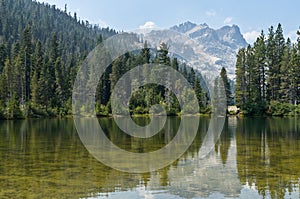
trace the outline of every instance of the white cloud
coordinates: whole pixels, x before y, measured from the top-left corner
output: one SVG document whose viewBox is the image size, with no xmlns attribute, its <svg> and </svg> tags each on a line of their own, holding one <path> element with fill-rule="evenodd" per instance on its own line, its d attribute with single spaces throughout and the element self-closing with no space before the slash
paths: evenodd
<svg viewBox="0 0 300 199">
<path fill-rule="evenodd" d="M 210 17 L 213 17 L 217 15 L 215 14 L 217 14 L 215 10 L 212 9 L 208 11 L 207 10 L 205 14 Z"/>
<path fill-rule="evenodd" d="M 98 23 L 100 27 L 108 27 L 108 25 L 104 20 L 100 19 L 98 19 Z"/>
<path fill-rule="evenodd" d="M 231 24 L 233 19 L 232 17 L 227 17 L 226 19 L 225 17 L 224 24 L 226 25 Z"/>
<path fill-rule="evenodd" d="M 151 21 L 147 21 L 144 25 L 139 26 L 139 29 L 152 29 L 157 28 L 157 27 L 155 23 Z"/>
<path fill-rule="evenodd" d="M 298 37 L 297 34 L 297 30 L 293 30 L 295 31 L 291 31 L 286 34 L 286 39 L 289 38 L 290 38 L 292 42 L 296 42 Z"/>
<path fill-rule="evenodd" d="M 139 34 L 146 34 L 152 31 L 153 30 L 158 29 L 158 27 L 155 23 L 151 21 L 148 21 L 144 24 L 139 26 L 139 28 L 135 30 L 132 31 Z"/>
<path fill-rule="evenodd" d="M 98 20 L 87 20 L 92 24 L 99 25 L 99 26 L 104 28 L 108 27 L 108 25 L 105 21 L 101 19 L 96 19 Z"/>
<path fill-rule="evenodd" d="M 247 32 L 243 34 L 244 37 L 249 44 L 253 44 L 257 38 L 260 34 L 261 32 L 253 30 L 254 31 Z"/>
</svg>

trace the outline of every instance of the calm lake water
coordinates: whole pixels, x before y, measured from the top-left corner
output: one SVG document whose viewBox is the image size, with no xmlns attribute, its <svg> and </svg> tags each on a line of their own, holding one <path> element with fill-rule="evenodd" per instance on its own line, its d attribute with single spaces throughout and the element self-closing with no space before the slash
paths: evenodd
<svg viewBox="0 0 300 199">
<path fill-rule="evenodd" d="M 0 198 L 118 198 L 127 199 L 144 198 L 148 199 L 157 198 L 161 199 L 176 198 L 299 198 L 300 170 L 300 119 L 294 118 L 246 118 L 240 119 L 233 117 L 226 120 L 225 127 L 214 149 L 204 158 L 199 158 L 199 150 L 209 124 L 209 118 L 201 117 L 199 131 L 193 143 L 183 156 L 171 165 L 155 172 L 140 174 L 124 173 L 108 167 L 97 161 L 84 147 L 77 133 L 72 119 L 45 119 L 17 121 L 0 121 Z M 158 134 L 145 140 L 132 138 L 119 130 L 111 118 L 98 119 L 110 140 L 121 148 L 135 152 L 156 150 L 168 143 L 174 137 L 181 118 L 168 118 L 168 123 L 171 127 L 168 132 L 163 130 Z M 146 118 L 136 118 L 137 123 L 144 124 L 148 122 Z"/>
</svg>

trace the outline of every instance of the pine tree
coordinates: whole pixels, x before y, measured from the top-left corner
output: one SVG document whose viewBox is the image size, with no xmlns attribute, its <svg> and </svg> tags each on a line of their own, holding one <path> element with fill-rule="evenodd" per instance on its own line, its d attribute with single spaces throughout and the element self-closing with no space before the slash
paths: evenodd
<svg viewBox="0 0 300 199">
<path fill-rule="evenodd" d="M 21 54 L 23 61 L 24 67 L 23 65 L 24 77 L 24 88 L 25 98 L 25 102 L 29 100 L 30 98 L 30 83 L 32 63 L 32 44 L 31 39 L 32 41 L 31 29 L 29 25 L 27 25 L 23 32 L 22 39 L 22 45 Z"/>
<path fill-rule="evenodd" d="M 166 43 L 161 43 L 159 47 L 157 55 L 156 60 L 155 62 L 159 64 L 170 65 L 170 58 L 168 56 L 169 48 Z"/>
<path fill-rule="evenodd" d="M 269 32 L 267 42 L 267 50 L 266 54 L 267 60 L 267 65 L 268 69 L 267 76 L 268 76 L 267 81 L 267 99 L 268 101 L 277 99 L 276 98 L 275 95 L 275 89 L 276 87 L 275 82 L 276 84 L 275 65 L 276 61 L 275 54 L 275 45 L 276 45 L 274 37 L 275 37 L 274 29 L 272 25 L 269 29 Z"/>
<path fill-rule="evenodd" d="M 103 75 L 100 79 L 99 83 L 96 90 L 96 100 L 98 104 L 99 105 L 107 105 L 108 101 L 109 102 L 111 87 L 110 75 L 112 71 L 112 67 L 108 67 Z"/>
<path fill-rule="evenodd" d="M 17 99 L 17 97 L 15 93 L 9 101 L 7 109 L 7 119 L 18 119 L 23 118 L 23 115 L 21 110 L 20 109 L 20 105 Z"/>
<path fill-rule="evenodd" d="M 2 73 L 6 59 L 8 58 L 7 55 L 7 51 L 6 47 L 4 43 L 1 43 L 0 46 L 0 74 Z"/>
<path fill-rule="evenodd" d="M 53 33 L 50 45 L 50 49 L 49 60 L 47 66 L 47 73 L 46 71 L 47 78 L 46 80 L 48 89 L 47 87 L 48 93 L 47 91 L 48 97 L 47 101 L 48 100 L 50 101 L 50 105 L 51 107 L 55 107 L 57 104 L 59 99 L 57 98 L 56 97 L 57 81 L 56 76 L 58 73 L 56 70 L 57 67 L 56 66 L 58 63 L 58 59 L 59 51 L 58 46 L 59 46 L 56 33 Z"/>
<path fill-rule="evenodd" d="M 141 55 L 143 59 L 142 60 L 143 64 L 147 64 L 150 63 L 151 54 L 150 53 L 150 47 L 149 49 L 148 45 L 146 40 L 144 43 L 144 46 L 141 52 Z"/>
<path fill-rule="evenodd" d="M 299 53 L 297 49 L 296 45 L 293 45 L 291 52 L 289 64 L 289 73 L 291 78 L 289 80 L 290 82 L 287 95 L 289 96 L 289 100 L 291 104 L 292 103 L 296 105 L 299 101 L 299 93 L 300 79 L 299 75 L 300 71 L 299 65 L 300 65 Z"/>
<path fill-rule="evenodd" d="M 111 92 L 112 92 L 117 82 L 122 75 L 122 70 L 123 70 L 122 68 L 123 66 L 121 58 L 118 58 L 113 62 L 112 67 L 112 71 L 110 75 L 111 88 Z"/>
<path fill-rule="evenodd" d="M 257 39 L 255 43 L 254 44 L 254 48 L 253 46 L 255 53 L 254 58 L 255 64 L 257 68 L 257 75 L 258 79 L 257 80 L 258 88 L 257 88 L 259 93 L 258 100 L 263 100 L 263 102 L 266 98 L 266 66 L 267 62 L 266 57 L 266 51 L 265 36 L 263 30 L 260 35 Z"/>
<path fill-rule="evenodd" d="M 66 101 L 66 97 L 64 92 L 65 90 L 64 73 L 61 59 L 59 58 L 57 58 L 55 64 L 55 107 L 62 107 L 62 106 L 65 102 Z"/>
<path fill-rule="evenodd" d="M 1 102 L 7 102 L 12 96 L 12 95 L 13 90 L 11 86 L 12 82 L 11 79 L 13 76 L 12 72 L 13 73 L 11 64 L 9 60 L 7 59 L 4 66 L 3 71 L 0 76 L 0 98 Z"/>
<path fill-rule="evenodd" d="M 50 77 L 48 67 L 47 60 L 44 60 L 43 64 L 42 64 L 40 76 L 38 79 L 38 86 L 36 90 L 37 94 L 38 92 L 37 99 L 37 103 L 43 105 L 41 106 L 45 106 L 46 111 L 48 111 L 50 100 L 49 101 L 51 90 L 53 88 L 49 87 L 49 83 Z"/>
<path fill-rule="evenodd" d="M 35 51 L 33 57 L 33 68 L 32 66 L 33 74 L 31 80 L 31 98 L 34 104 L 38 104 L 42 101 L 41 100 L 40 96 L 43 94 L 39 92 L 39 83 L 39 82 L 43 66 L 43 58 L 42 45 L 40 41 L 38 41 L 37 45 L 36 43 Z"/>
<path fill-rule="evenodd" d="M 246 82 L 245 59 L 245 49 L 243 48 L 241 49 L 240 49 L 237 55 L 236 70 L 236 85 L 235 98 L 236 104 L 238 107 L 242 107 L 245 104 L 246 100 Z"/>
<path fill-rule="evenodd" d="M 201 87 L 200 82 L 200 80 L 198 76 L 195 76 L 194 84 L 193 86 L 196 96 L 198 100 L 200 109 L 205 107 L 206 105 L 205 94 Z"/>
<path fill-rule="evenodd" d="M 276 100 L 280 100 L 281 98 L 280 91 L 281 79 L 280 72 L 282 61 L 283 56 L 284 54 L 284 50 L 286 46 L 285 41 L 283 34 L 283 30 L 281 24 L 279 23 L 275 33 L 275 41 L 276 51 L 275 49 L 276 55 L 275 71 L 276 77 L 275 76 L 276 80 L 275 83 L 276 85 L 275 87 L 276 93 L 275 92 Z"/>
<path fill-rule="evenodd" d="M 8 38 L 8 29 L 7 25 L 8 27 L 7 18 L 7 8 L 5 0 L 0 0 L 0 35 L 3 35 L 5 39 Z"/>
<path fill-rule="evenodd" d="M 297 33 L 298 38 L 297 39 L 297 44 L 296 42 L 295 47 L 297 50 L 297 54 L 294 61 L 293 66 L 294 64 L 295 74 L 294 72 L 295 84 L 297 89 L 297 93 L 295 98 L 297 98 L 294 100 L 294 104 L 298 104 L 300 100 L 300 66 L 299 68 L 300 64 L 300 30 L 298 30 Z"/>
<path fill-rule="evenodd" d="M 288 38 L 287 42 L 286 43 L 283 55 L 282 60 L 280 64 L 281 65 L 280 69 L 280 73 L 279 73 L 281 81 L 280 89 L 279 93 L 281 97 L 280 96 L 280 101 L 282 102 L 289 103 L 293 103 L 291 100 L 292 96 L 291 95 L 293 84 L 291 80 L 293 79 L 294 74 L 293 68 L 290 67 L 291 53 L 292 48 L 290 39 Z"/>
<path fill-rule="evenodd" d="M 227 76 L 227 72 L 225 68 L 223 66 L 220 73 L 221 80 L 222 79 L 225 90 L 225 92 L 227 100 L 227 106 L 232 105 L 233 103 L 232 97 L 230 84 L 229 80 Z"/>
<path fill-rule="evenodd" d="M 195 85 L 194 83 L 196 76 L 195 72 L 193 68 L 191 68 L 191 70 L 188 74 L 188 81 L 192 87 Z"/>
<path fill-rule="evenodd" d="M 255 74 L 254 57 L 253 50 L 249 44 L 246 50 L 245 70 L 246 72 L 246 91 L 247 93 L 246 98 L 246 102 L 252 102 L 254 99 L 255 101 L 256 92 L 257 92 L 254 84 L 251 83 L 254 83 Z"/>
<path fill-rule="evenodd" d="M 177 58 L 173 58 L 172 61 L 171 66 L 172 64 L 173 69 L 174 69 L 178 71 L 179 70 L 179 66 L 178 59 Z"/>
<path fill-rule="evenodd" d="M 26 101 L 26 97 L 25 78 L 25 72 L 24 63 L 25 63 L 23 54 L 24 50 L 23 52 L 21 51 L 19 55 L 17 55 L 16 59 L 15 59 L 13 64 L 14 72 L 14 90 L 19 103 L 22 105 L 25 105 Z"/>
<path fill-rule="evenodd" d="M 254 103 L 259 103 L 262 101 L 264 94 L 263 88 L 265 87 L 264 83 L 264 79 L 265 63 L 264 54 L 263 54 L 265 49 L 264 46 L 264 37 L 263 33 L 257 39 L 250 51 L 251 51 L 251 55 L 247 55 L 251 58 L 248 58 L 249 64 L 249 71 L 247 72 L 251 73 L 251 77 L 249 82 L 249 86 L 251 93 L 249 97 L 249 102 Z"/>
<path fill-rule="evenodd" d="M 280 79 L 279 75 L 281 60 L 284 50 L 285 42 L 282 29 L 281 24 L 278 24 L 278 26 L 275 33 L 274 33 L 272 25 L 269 31 L 269 35 L 267 45 L 267 55 L 269 71 L 268 74 L 268 88 L 269 100 L 279 100 L 280 98 L 279 92 L 280 88 Z"/>
</svg>

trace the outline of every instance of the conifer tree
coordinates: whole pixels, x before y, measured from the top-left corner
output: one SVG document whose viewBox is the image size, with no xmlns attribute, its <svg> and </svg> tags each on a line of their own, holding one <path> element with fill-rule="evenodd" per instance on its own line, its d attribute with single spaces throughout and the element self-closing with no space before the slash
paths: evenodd
<svg viewBox="0 0 300 199">
<path fill-rule="evenodd" d="M 238 107 L 242 107 L 246 102 L 246 76 L 245 61 L 246 57 L 244 48 L 240 49 L 237 55 L 236 70 L 236 85 L 235 98 L 236 104 Z"/>
<path fill-rule="evenodd" d="M 50 48 L 49 59 L 47 65 L 47 73 L 46 71 L 47 78 L 46 82 L 48 93 L 47 91 L 48 97 L 49 102 L 50 100 L 50 105 L 51 107 L 55 107 L 57 104 L 58 98 L 56 98 L 57 81 L 56 77 L 59 72 L 55 70 L 57 70 L 58 59 L 59 51 L 58 47 L 59 45 L 57 39 L 57 34 L 55 33 L 53 33 L 52 38 L 50 44 Z"/>
<path fill-rule="evenodd" d="M 2 73 L 6 59 L 7 59 L 7 51 L 6 47 L 4 43 L 1 43 L 0 46 L 0 74 Z"/>
<path fill-rule="evenodd" d="M 31 80 L 31 98 L 33 103 L 35 104 L 39 104 L 41 101 L 40 95 L 41 97 L 42 95 L 43 94 L 38 91 L 40 91 L 39 87 L 43 85 L 38 84 L 41 76 L 43 65 L 43 58 L 42 45 L 40 41 L 38 41 L 37 45 L 36 43 L 35 51 L 33 57 L 33 63 L 32 70 L 33 72 Z"/>
<path fill-rule="evenodd" d="M 253 46 L 255 53 L 254 58 L 255 64 L 257 68 L 256 74 L 257 76 L 257 81 L 256 79 L 258 86 L 257 84 L 258 94 L 258 100 L 263 100 L 263 102 L 266 98 L 266 66 L 267 62 L 266 57 L 266 51 L 265 36 L 263 30 L 260 35 L 257 39 Z"/>
<path fill-rule="evenodd" d="M 267 79 L 267 97 L 268 101 L 274 100 L 276 99 L 275 94 L 276 84 L 276 79 L 275 71 L 276 73 L 275 66 L 276 62 L 275 53 L 275 44 L 276 46 L 275 39 L 275 35 L 273 26 L 272 25 L 269 29 L 269 30 L 266 49 L 267 49 L 266 54 L 268 71 L 267 74 L 268 78 Z"/>
<path fill-rule="evenodd" d="M 159 64 L 170 65 L 170 59 L 168 55 L 169 49 L 169 48 L 166 43 L 161 43 L 159 47 L 157 55 L 156 62 L 157 63 Z"/>
<path fill-rule="evenodd" d="M 290 39 L 288 37 L 288 39 L 285 46 L 281 63 L 280 64 L 280 73 L 279 73 L 281 81 L 280 84 L 280 88 L 279 93 L 281 97 L 280 96 L 280 101 L 283 102 L 288 103 L 292 103 L 291 100 L 291 95 L 293 84 L 294 82 L 292 81 L 294 74 L 293 68 L 290 66 L 291 54 L 292 48 Z"/>
<path fill-rule="evenodd" d="M 225 68 L 223 66 L 220 73 L 221 80 L 222 79 L 225 90 L 225 92 L 227 100 L 227 106 L 232 105 L 233 103 L 231 91 L 230 83 L 227 76 L 227 72 Z"/>
<path fill-rule="evenodd" d="M 200 82 L 200 80 L 198 76 L 195 76 L 195 79 L 193 87 L 197 98 L 198 100 L 200 109 L 205 107 L 206 103 L 205 96 L 205 94 L 201 87 Z"/>
<path fill-rule="evenodd" d="M 24 85 L 25 101 L 28 101 L 30 98 L 30 83 L 32 63 L 32 44 L 31 39 L 32 41 L 31 29 L 29 25 L 27 25 L 23 32 L 22 37 L 22 44 L 21 55 L 23 63 L 21 63 L 25 66 L 23 66 L 24 76 Z"/>
<path fill-rule="evenodd" d="M 179 70 L 179 66 L 178 59 L 177 58 L 173 58 L 172 61 L 171 66 L 172 64 L 173 69 L 174 69 L 178 71 Z"/>
</svg>

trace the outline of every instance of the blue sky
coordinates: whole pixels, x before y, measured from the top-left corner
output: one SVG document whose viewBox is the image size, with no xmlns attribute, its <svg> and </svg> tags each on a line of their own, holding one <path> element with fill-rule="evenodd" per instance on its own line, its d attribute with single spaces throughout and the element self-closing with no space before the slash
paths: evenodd
<svg viewBox="0 0 300 199">
<path fill-rule="evenodd" d="M 90 21 L 92 23 L 96 23 L 102 26 L 108 26 L 118 30 L 133 30 L 144 26 L 153 26 L 161 28 L 167 28 L 186 21 L 190 21 L 199 24 L 204 22 L 213 28 L 219 28 L 225 25 L 235 24 L 239 26 L 247 41 L 252 42 L 263 28 L 266 32 L 271 25 L 276 26 L 280 22 L 283 26 L 285 35 L 292 38 L 292 40 L 296 41 L 296 32 L 299 28 L 300 24 L 299 11 L 300 5 L 300 1 L 276 0 L 277 1 L 265 0 L 239 1 L 237 0 L 189 0 L 181 1 L 159 0 L 151 0 L 147 1 L 139 0 L 128 0 L 124 1 L 120 0 L 64 0 L 40 0 L 38 1 L 54 4 L 63 9 L 66 3 L 68 8 L 71 13 L 76 12 L 81 19 Z"/>
</svg>

